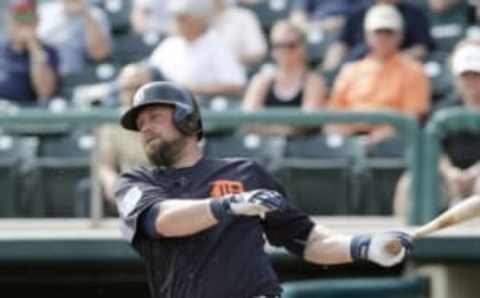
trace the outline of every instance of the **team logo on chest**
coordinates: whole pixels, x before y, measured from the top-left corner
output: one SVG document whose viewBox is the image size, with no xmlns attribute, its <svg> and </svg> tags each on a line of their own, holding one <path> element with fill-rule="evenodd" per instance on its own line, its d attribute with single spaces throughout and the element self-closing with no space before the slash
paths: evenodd
<svg viewBox="0 0 480 298">
<path fill-rule="evenodd" d="M 210 194 L 211 197 L 219 197 L 230 194 L 240 193 L 245 191 L 244 185 L 241 181 L 227 180 L 217 180 L 212 183 L 212 186 Z"/>
</svg>

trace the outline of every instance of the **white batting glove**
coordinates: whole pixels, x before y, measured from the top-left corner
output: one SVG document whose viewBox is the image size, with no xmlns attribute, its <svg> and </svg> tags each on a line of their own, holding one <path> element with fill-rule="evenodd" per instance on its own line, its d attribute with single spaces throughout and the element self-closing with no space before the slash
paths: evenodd
<svg viewBox="0 0 480 298">
<path fill-rule="evenodd" d="M 228 216 L 234 215 L 251 216 L 261 216 L 263 219 L 266 213 L 284 209 L 286 205 L 284 197 L 279 192 L 263 189 L 229 195 L 219 199 L 212 199 L 210 206 L 212 213 L 217 220 L 221 220 Z"/>
<path fill-rule="evenodd" d="M 354 261 L 367 260 L 385 267 L 390 267 L 402 262 L 412 249 L 412 240 L 410 235 L 402 232 L 393 231 L 391 232 L 387 232 L 370 235 L 360 235 L 353 237 L 351 245 L 351 253 Z M 393 245 L 400 245 L 401 247 L 394 254 L 390 248 Z"/>
</svg>

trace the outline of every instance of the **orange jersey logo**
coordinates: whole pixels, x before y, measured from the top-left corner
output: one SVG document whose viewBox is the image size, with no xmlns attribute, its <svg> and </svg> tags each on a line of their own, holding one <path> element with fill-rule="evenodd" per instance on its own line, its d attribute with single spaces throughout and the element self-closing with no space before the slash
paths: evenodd
<svg viewBox="0 0 480 298">
<path fill-rule="evenodd" d="M 214 181 L 212 187 L 210 195 L 212 197 L 219 197 L 230 194 L 240 193 L 245 191 L 243 183 L 241 181 L 225 180 L 216 180 L 218 181 Z"/>
</svg>

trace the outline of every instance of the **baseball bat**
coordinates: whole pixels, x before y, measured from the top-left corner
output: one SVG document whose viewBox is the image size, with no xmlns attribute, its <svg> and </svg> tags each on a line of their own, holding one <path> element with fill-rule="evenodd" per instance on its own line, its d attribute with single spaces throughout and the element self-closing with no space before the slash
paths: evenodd
<svg viewBox="0 0 480 298">
<path fill-rule="evenodd" d="M 457 224 L 462 223 L 480 215 L 480 196 L 473 196 L 459 203 L 438 216 L 429 222 L 415 230 L 412 234 L 412 239 L 418 239 L 426 236 L 432 233 Z M 400 252 L 402 247 L 399 241 L 393 241 L 388 244 L 386 248 L 391 254 L 395 255 Z"/>
</svg>

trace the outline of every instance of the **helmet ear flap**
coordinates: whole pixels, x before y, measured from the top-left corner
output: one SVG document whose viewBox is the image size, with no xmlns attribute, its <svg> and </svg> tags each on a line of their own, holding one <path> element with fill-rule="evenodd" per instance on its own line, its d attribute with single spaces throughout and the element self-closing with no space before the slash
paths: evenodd
<svg viewBox="0 0 480 298">
<path fill-rule="evenodd" d="M 201 138 L 202 128 L 201 119 L 199 110 L 198 105 L 194 96 L 190 91 L 187 90 L 183 91 L 184 98 L 189 102 L 185 105 L 180 104 L 176 104 L 175 107 L 174 117 L 175 125 L 179 131 L 187 135 L 196 135 L 200 136 L 199 139 Z"/>
</svg>

